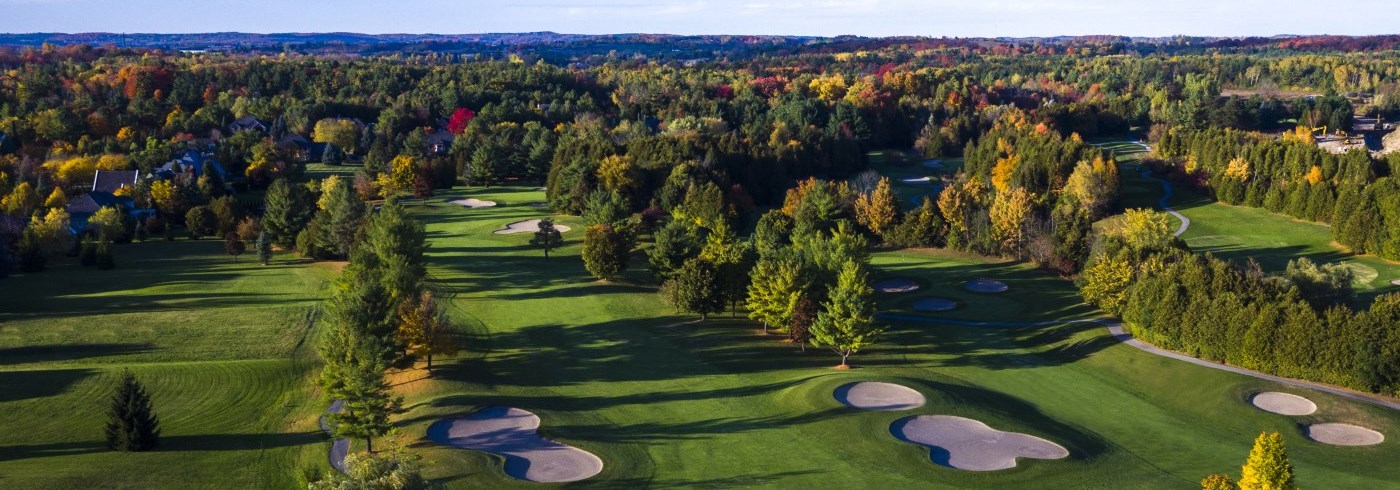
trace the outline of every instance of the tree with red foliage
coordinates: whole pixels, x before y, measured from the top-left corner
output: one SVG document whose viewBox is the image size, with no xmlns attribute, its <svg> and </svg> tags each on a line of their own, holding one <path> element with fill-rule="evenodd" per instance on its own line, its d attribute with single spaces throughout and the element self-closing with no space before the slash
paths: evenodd
<svg viewBox="0 0 1400 490">
<path fill-rule="evenodd" d="M 420 199 L 425 203 L 428 198 L 433 196 L 433 189 L 434 185 L 433 174 L 431 165 L 425 163 L 420 165 L 415 173 L 413 184 L 413 192 L 414 196 Z"/>
<path fill-rule="evenodd" d="M 451 134 L 460 134 L 465 131 L 467 126 L 475 116 L 475 112 L 467 108 L 457 108 L 451 116 L 449 122 L 447 129 Z"/>
</svg>

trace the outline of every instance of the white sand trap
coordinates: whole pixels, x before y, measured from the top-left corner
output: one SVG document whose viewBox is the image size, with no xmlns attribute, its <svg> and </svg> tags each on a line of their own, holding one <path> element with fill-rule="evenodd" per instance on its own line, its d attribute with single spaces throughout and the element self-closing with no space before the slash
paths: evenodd
<svg viewBox="0 0 1400 490">
<path fill-rule="evenodd" d="M 953 300 L 942 298 L 927 298 L 916 301 L 913 305 L 913 308 L 918 311 L 938 312 L 949 311 L 957 308 L 958 304 Z"/>
<path fill-rule="evenodd" d="M 1306 398 L 1291 394 L 1279 392 L 1260 392 L 1251 397 L 1251 403 L 1256 407 L 1265 411 L 1282 415 L 1295 416 L 1300 416 L 1312 414 L 1317 410 L 1315 403 Z"/>
<path fill-rule="evenodd" d="M 1391 284 L 1396 286 L 1400 286 L 1400 279 L 1396 279 L 1391 281 Z"/>
<path fill-rule="evenodd" d="M 931 178 L 926 176 L 927 177 L 911 178 L 902 179 L 902 183 L 915 184 L 926 184 L 931 182 Z"/>
<path fill-rule="evenodd" d="M 511 223 L 504 228 L 493 232 L 495 234 L 504 234 L 534 233 L 539 230 L 539 224 L 541 220 L 535 219 Z M 561 233 L 568 232 L 571 228 L 565 225 L 555 224 L 555 229 Z"/>
<path fill-rule="evenodd" d="M 833 393 L 834 397 L 842 404 L 859 409 L 879 411 L 895 411 L 908 410 L 925 405 L 925 397 L 919 392 L 910 388 L 896 384 L 880 382 L 855 382 L 840 386 Z"/>
<path fill-rule="evenodd" d="M 1306 436 L 1311 439 L 1326 444 L 1344 446 L 1365 446 L 1378 444 L 1384 441 L 1384 435 L 1374 430 L 1349 424 L 1337 423 L 1310 424 L 1304 430 Z"/>
<path fill-rule="evenodd" d="M 492 453 L 506 458 L 505 472 L 514 478 L 535 482 L 570 482 L 586 479 L 599 473 L 603 467 L 603 461 L 592 453 L 541 437 L 536 432 L 541 423 L 539 417 L 528 411 L 506 407 L 491 407 L 464 417 L 440 420 L 428 427 L 428 437 L 435 442 L 459 448 Z"/>
<path fill-rule="evenodd" d="M 1009 288 L 1005 283 L 991 279 L 979 278 L 967 282 L 963 285 L 969 291 L 981 293 L 999 293 L 1006 292 Z"/>
<path fill-rule="evenodd" d="M 876 291 L 884 293 L 905 293 L 918 290 L 920 287 L 915 281 L 908 279 L 888 279 L 875 282 L 871 285 Z"/>
<path fill-rule="evenodd" d="M 968 471 L 990 471 L 1007 469 L 1015 467 L 1017 458 L 1057 459 L 1068 457 L 1069 451 L 1054 442 L 1026 434 L 996 430 L 979 421 L 962 417 L 938 415 L 903 418 L 891 425 L 891 432 L 899 439 L 930 447 L 930 459 L 937 464 Z"/>
<path fill-rule="evenodd" d="M 334 440 L 328 454 L 328 458 L 331 466 L 343 473 L 346 471 L 345 460 L 349 452 L 350 442 L 349 438 L 340 438 Z M 318 422 L 322 430 L 333 436 L 333 428 L 329 422 L 329 415 L 343 411 L 344 407 L 344 400 L 335 400 L 328 408 L 324 414 L 319 418 Z"/>
<path fill-rule="evenodd" d="M 462 199 L 449 201 L 450 204 L 455 204 L 463 206 L 470 209 L 479 208 L 495 207 L 497 203 L 493 201 L 486 201 L 473 198 L 469 198 L 467 199 Z"/>
</svg>

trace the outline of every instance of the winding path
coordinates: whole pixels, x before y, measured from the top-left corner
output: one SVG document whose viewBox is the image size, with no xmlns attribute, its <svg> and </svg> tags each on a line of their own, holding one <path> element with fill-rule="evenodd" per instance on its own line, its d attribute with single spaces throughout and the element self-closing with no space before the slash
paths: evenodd
<svg viewBox="0 0 1400 490">
<path fill-rule="evenodd" d="M 1154 176 L 1147 170 L 1143 170 L 1142 177 L 1160 182 L 1163 187 L 1164 193 L 1163 197 L 1159 199 L 1158 206 L 1166 212 L 1178 219 L 1180 222 L 1178 229 L 1172 234 L 1175 236 L 1180 236 L 1186 232 L 1191 223 L 1191 220 L 1168 205 L 1169 201 L 1174 195 L 1174 189 L 1169 181 Z M 1139 146 L 1146 152 L 1152 152 L 1151 146 L 1140 141 L 1131 141 L 1126 143 Z M 1108 143 L 1094 145 L 1097 146 L 1102 146 Z"/>
<path fill-rule="evenodd" d="M 878 314 L 877 317 L 885 319 L 968 326 L 1001 327 L 1038 327 L 1076 323 L 1095 323 L 1105 326 L 1115 339 L 1140 350 L 1160 356 L 1174 359 L 1209 368 L 1221 370 L 1288 385 L 1322 392 L 1349 399 L 1400 411 L 1400 403 L 1394 400 L 1323 384 L 1271 375 L 1239 367 L 1212 362 L 1156 347 L 1136 339 L 1124 330 L 1120 321 L 1108 319 L 1089 319 L 1057 320 L 1034 322 L 994 322 L 963 320 L 895 314 Z"/>
</svg>

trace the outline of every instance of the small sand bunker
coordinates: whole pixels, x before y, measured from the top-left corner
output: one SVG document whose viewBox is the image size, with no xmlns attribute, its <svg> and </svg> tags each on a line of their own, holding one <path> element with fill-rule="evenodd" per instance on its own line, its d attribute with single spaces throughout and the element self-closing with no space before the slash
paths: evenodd
<svg viewBox="0 0 1400 490">
<path fill-rule="evenodd" d="M 913 305 L 913 308 L 918 311 L 937 312 L 949 311 L 957 308 L 958 304 L 952 300 L 944 298 L 927 298 L 916 301 Z"/>
<path fill-rule="evenodd" d="M 1374 430 L 1349 424 L 1339 423 L 1310 424 L 1304 430 L 1306 436 L 1312 440 L 1326 444 L 1344 446 L 1365 446 L 1378 444 L 1384 441 L 1384 435 Z"/>
<path fill-rule="evenodd" d="M 467 199 L 462 199 L 449 201 L 450 204 L 455 204 L 463 206 L 470 209 L 479 208 L 495 207 L 497 203 L 493 201 L 487 201 L 474 198 L 469 198 Z"/>
<path fill-rule="evenodd" d="M 592 453 L 541 437 L 536 432 L 541 423 L 539 417 L 528 411 L 506 407 L 491 407 L 464 417 L 440 420 L 428 427 L 428 437 L 435 442 L 459 448 L 492 453 L 506 458 L 505 472 L 514 478 L 535 482 L 570 482 L 586 479 L 599 473 L 603 467 L 603 461 Z"/>
<path fill-rule="evenodd" d="M 855 382 L 840 386 L 833 392 L 834 396 L 840 403 L 854 408 L 877 411 L 895 411 L 908 410 L 925 405 L 925 397 L 919 392 L 910 388 L 896 384 L 880 382 Z"/>
<path fill-rule="evenodd" d="M 991 279 L 979 278 L 967 282 L 963 285 L 969 291 L 981 293 L 999 293 L 1006 292 L 1009 288 L 1005 283 Z"/>
<path fill-rule="evenodd" d="M 1016 458 L 1061 459 L 1070 454 L 1064 447 L 1050 441 L 1026 434 L 996 430 L 979 421 L 962 417 L 938 415 L 903 418 L 891 425 L 891 432 L 899 439 L 930 447 L 930 459 L 937 464 L 968 471 L 991 471 L 1016 467 Z"/>
<path fill-rule="evenodd" d="M 1291 394 L 1279 392 L 1262 392 L 1254 395 L 1250 401 L 1256 407 L 1265 411 L 1282 415 L 1295 416 L 1309 415 L 1317 411 L 1317 406 L 1307 398 Z"/>
<path fill-rule="evenodd" d="M 934 169 L 943 168 L 944 166 L 941 160 L 933 160 L 926 160 L 921 164 L 926 168 Z"/>
<path fill-rule="evenodd" d="M 902 179 L 902 183 L 913 184 L 926 184 L 931 182 L 931 178 L 926 176 L 925 177 L 913 178 L 908 178 Z"/>
<path fill-rule="evenodd" d="M 914 291 L 919 289 L 919 284 L 912 280 L 908 279 L 888 279 L 875 282 L 872 286 L 875 290 L 884 293 L 905 293 Z"/>
<path fill-rule="evenodd" d="M 504 228 L 493 232 L 495 234 L 507 234 L 534 233 L 538 231 L 541 220 L 535 219 L 511 223 Z M 565 225 L 555 224 L 555 229 L 561 233 L 568 232 L 571 228 Z"/>
<path fill-rule="evenodd" d="M 1396 279 L 1391 281 L 1391 284 L 1396 286 L 1400 286 L 1400 279 Z"/>
</svg>

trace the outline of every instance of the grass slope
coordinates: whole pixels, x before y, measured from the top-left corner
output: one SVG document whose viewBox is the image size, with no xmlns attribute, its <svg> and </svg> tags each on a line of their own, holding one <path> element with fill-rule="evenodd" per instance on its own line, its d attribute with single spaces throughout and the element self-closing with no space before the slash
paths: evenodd
<svg viewBox="0 0 1400 490">
<path fill-rule="evenodd" d="M 1237 472 L 1255 435 L 1261 430 L 1282 431 L 1304 486 L 1376 489 L 1400 480 L 1400 467 L 1384 464 L 1400 456 L 1396 438 L 1369 448 L 1336 448 L 1304 440 L 1298 424 L 1316 420 L 1357 422 L 1389 434 L 1400 434 L 1400 415 L 1320 394 L 1305 393 L 1322 407 L 1316 416 L 1294 419 L 1259 412 L 1244 401 L 1258 390 L 1298 391 L 1263 381 L 1157 357 L 1111 341 L 1101 327 L 1079 325 L 1042 328 L 962 327 L 923 321 L 895 321 L 881 345 L 853 358 L 861 368 L 848 372 L 831 371 L 835 356 L 762 337 L 751 322 L 719 318 L 703 324 L 663 308 L 650 286 L 592 282 L 576 257 L 580 233 L 566 233 L 569 245 L 548 261 L 526 245 L 528 235 L 501 236 L 489 233 L 509 222 L 545 215 L 524 203 L 542 200 L 541 193 L 522 188 L 495 188 L 436 198 L 432 205 L 414 208 L 429 225 L 432 281 L 452 295 L 453 314 L 471 331 L 471 352 L 443 364 L 432 379 L 406 372 L 399 387 L 410 397 L 400 439 L 425 455 L 430 474 L 454 487 L 530 487 L 503 474 L 498 457 L 433 445 L 423 435 L 432 421 L 494 405 L 518 406 L 543 417 L 542 435 L 594 452 L 607 462 L 602 474 L 577 486 L 912 488 L 1183 488 L 1212 472 Z M 882 298 L 882 311 L 914 315 L 906 307 L 920 296 L 950 297 L 964 304 L 949 317 L 1024 321 L 1091 316 L 1068 284 L 1015 263 L 995 262 L 940 252 L 910 251 L 875 255 L 880 277 L 911 277 L 925 285 L 919 292 Z M 1013 470 L 989 473 L 961 472 L 932 464 L 925 448 L 900 442 L 889 433 L 889 423 L 909 414 L 941 414 L 972 416 L 996 428 L 1040 435 L 1070 448 L 1069 460 L 1026 461 Z M 837 386 L 853 380 L 886 380 L 914 387 L 930 399 L 926 408 L 900 413 L 862 412 L 841 407 L 830 395 Z M 1013 290 L 1001 296 L 976 295 L 959 289 L 963 280 L 985 276 L 1008 282 Z M 464 195 L 501 202 L 498 208 L 469 210 L 443 202 Z"/>
<path fill-rule="evenodd" d="M 103 272 L 62 259 L 44 272 L 0 280 L 0 387 L 0 483 L 1 488 L 31 488 L 275 488 L 292 486 L 295 467 L 324 460 L 326 440 L 314 427 L 314 415 L 322 408 L 310 390 L 314 356 L 307 314 L 321 299 L 323 286 L 334 276 L 331 265 L 298 263 L 290 254 L 279 254 L 275 264 L 264 268 L 246 255 L 234 264 L 217 240 L 122 244 L 114 248 L 118 269 Z M 160 449 L 151 453 L 121 454 L 106 450 L 101 439 L 107 402 L 122 370 L 131 369 L 148 387 L 164 430 Z"/>
</svg>

